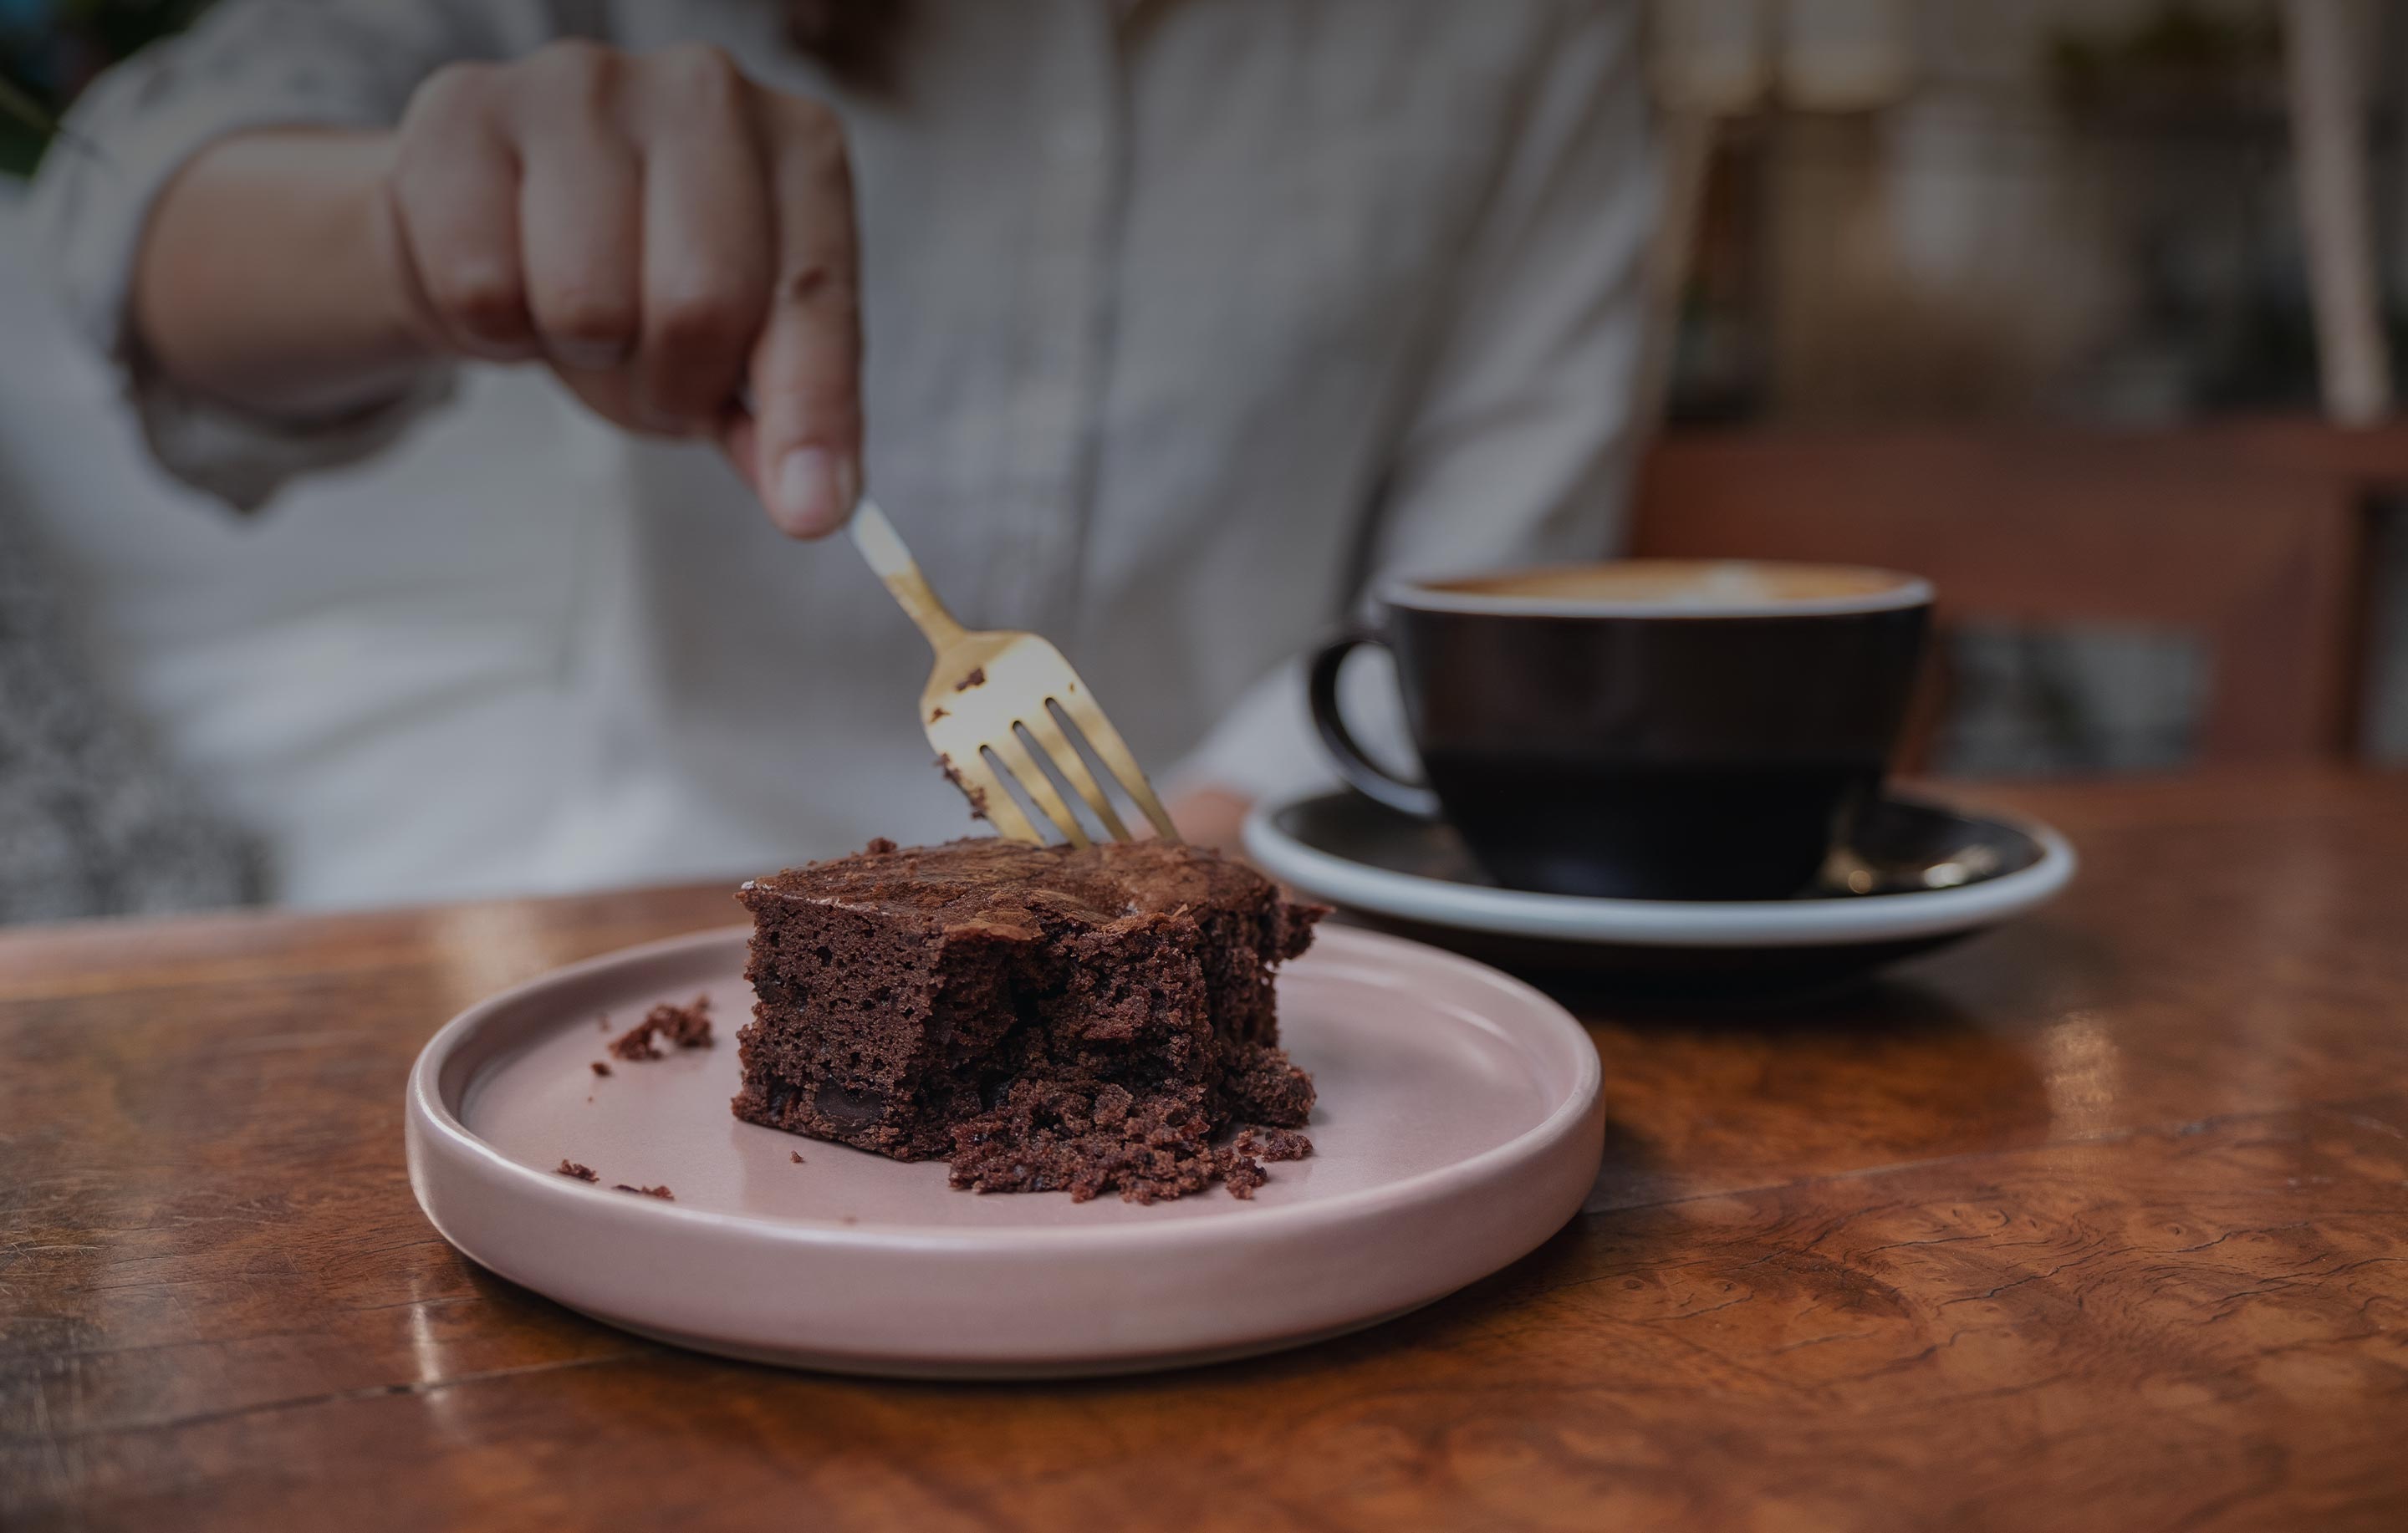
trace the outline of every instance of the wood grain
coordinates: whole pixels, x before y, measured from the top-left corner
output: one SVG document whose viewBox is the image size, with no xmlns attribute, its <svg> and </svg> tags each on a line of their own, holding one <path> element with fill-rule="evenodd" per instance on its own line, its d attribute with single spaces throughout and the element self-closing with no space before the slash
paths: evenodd
<svg viewBox="0 0 2408 1533">
<path fill-rule="evenodd" d="M 597 1326 L 465 1264 L 417 1213 L 401 1167 L 401 1081 L 420 1043 L 460 1005 L 560 962 L 730 916 L 723 887 L 337 917 L 259 916 L 80 925 L 0 938 L 0 1527 L 1039 1527 L 2386 1528 L 2408 1518 L 2408 780 L 2364 774 L 2272 775 L 1986 793 L 2065 828 L 2086 858 L 2075 890 L 2045 914 L 1839 1000 L 1715 1017 L 1597 1011 L 1614 1129 L 1589 1211 L 1537 1254 L 1461 1295 L 1380 1330 L 1278 1358 L 1107 1383 L 968 1387 L 827 1380 L 685 1355 Z"/>
</svg>

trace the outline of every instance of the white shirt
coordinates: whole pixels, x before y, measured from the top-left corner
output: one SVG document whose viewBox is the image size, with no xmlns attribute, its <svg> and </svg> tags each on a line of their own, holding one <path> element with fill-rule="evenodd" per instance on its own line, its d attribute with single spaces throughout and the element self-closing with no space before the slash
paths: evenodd
<svg viewBox="0 0 2408 1533">
<path fill-rule="evenodd" d="M 1166 785 L 1211 781 L 1255 794 L 1293 790 L 1313 775 L 1289 663 L 1376 572 L 1595 555 L 1617 527 L 1628 464 L 1640 254 L 1652 205 L 1634 5 L 1544 0 L 1188 0 L 1125 14 L 1103 0 L 921 0 L 893 99 L 853 96 L 784 45 L 774 2 L 227 0 L 193 32 L 104 78 L 70 121 L 102 153 L 53 152 L 36 199 L 77 327 L 109 358 L 123 358 L 126 273 L 150 198 L 194 150 L 243 125 L 392 122 L 419 79 L 448 58 L 514 55 L 570 28 L 639 50 L 691 38 L 719 43 L 764 83 L 831 100 L 849 131 L 863 225 L 867 479 L 955 612 L 972 625 L 1035 628 L 1065 649 L 1143 759 Z M 438 382 L 366 427 L 331 435 L 241 421 L 147 380 L 127 384 L 151 449 L 169 474 L 265 510 L 249 520 L 67 475 L 42 513 L 83 579 L 110 675 L 160 725 L 171 752 L 272 843 L 280 895 L 302 904 L 352 904 L 744 873 L 889 836 L 908 842 L 966 833 L 967 808 L 933 769 L 914 712 L 927 651 L 848 545 L 782 540 L 710 448 L 627 437 L 582 415 L 536 373 L 471 369 L 449 404 L 366 466 L 294 475 L 367 452 L 443 395 Z"/>
</svg>

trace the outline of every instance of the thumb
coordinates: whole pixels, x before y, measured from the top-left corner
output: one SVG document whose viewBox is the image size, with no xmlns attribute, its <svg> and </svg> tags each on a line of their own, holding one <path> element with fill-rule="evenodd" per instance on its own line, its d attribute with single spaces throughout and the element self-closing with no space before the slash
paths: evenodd
<svg viewBox="0 0 2408 1533">
<path fill-rule="evenodd" d="M 859 494 L 862 483 L 856 362 L 857 343 L 851 335 L 849 308 L 843 335 L 832 334 L 827 316 L 809 313 L 774 313 L 754 350 L 748 409 L 731 411 L 719 429 L 720 444 L 759 495 L 772 523 L 792 537 L 810 538 L 827 535 L 842 526 Z"/>
</svg>

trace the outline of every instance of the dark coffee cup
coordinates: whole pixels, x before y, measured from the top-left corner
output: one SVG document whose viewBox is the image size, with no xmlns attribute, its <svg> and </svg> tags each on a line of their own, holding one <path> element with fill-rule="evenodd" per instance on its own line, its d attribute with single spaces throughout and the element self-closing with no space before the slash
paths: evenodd
<svg viewBox="0 0 2408 1533">
<path fill-rule="evenodd" d="M 1732 562 L 1635 561 L 1391 583 L 1381 594 L 1377 624 L 1336 637 L 1313 656 L 1309 685 L 1315 725 L 1340 770 L 1356 789 L 1405 813 L 1452 822 L 1484 868 L 1505 886 L 1584 895 L 1686 899 L 1782 898 L 1804 890 L 1878 789 L 1908 705 L 1928 630 L 1931 588 L 1914 576 L 1848 566 Z M 1358 748 L 1338 707 L 1338 671 L 1350 651 L 1368 642 L 1391 650 L 1426 784 L 1398 780 Z"/>
</svg>

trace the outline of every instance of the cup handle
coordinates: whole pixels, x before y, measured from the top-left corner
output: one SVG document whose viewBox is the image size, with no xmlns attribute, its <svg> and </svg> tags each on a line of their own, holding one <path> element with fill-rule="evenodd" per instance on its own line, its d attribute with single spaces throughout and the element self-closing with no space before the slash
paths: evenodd
<svg viewBox="0 0 2408 1533">
<path fill-rule="evenodd" d="M 1375 763 L 1356 743 L 1343 719 L 1337 687 L 1343 660 L 1358 646 L 1385 642 L 1375 630 L 1355 626 L 1326 641 L 1313 654 L 1308 672 L 1309 700 L 1316 732 L 1338 771 L 1353 787 L 1385 806 L 1416 818 L 1435 820 L 1441 816 L 1437 795 L 1427 785 L 1398 779 Z"/>
</svg>

